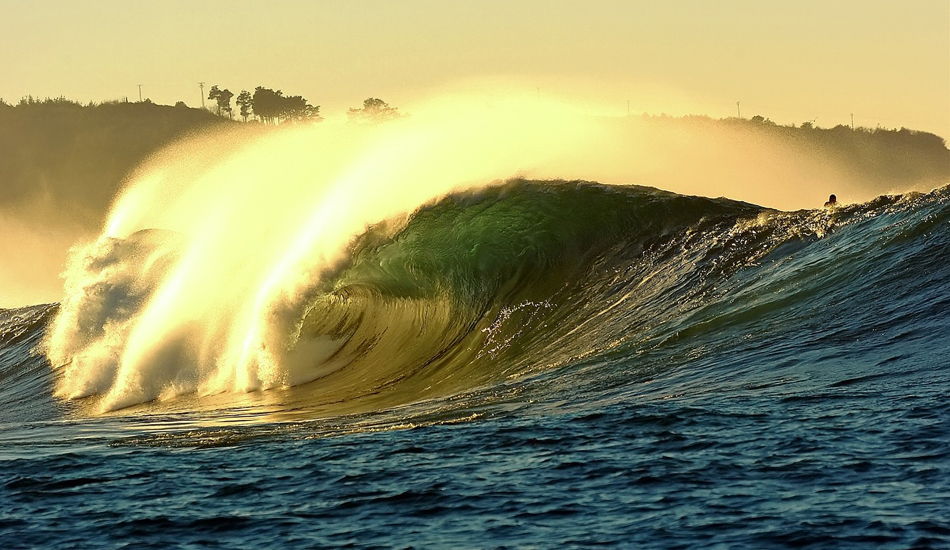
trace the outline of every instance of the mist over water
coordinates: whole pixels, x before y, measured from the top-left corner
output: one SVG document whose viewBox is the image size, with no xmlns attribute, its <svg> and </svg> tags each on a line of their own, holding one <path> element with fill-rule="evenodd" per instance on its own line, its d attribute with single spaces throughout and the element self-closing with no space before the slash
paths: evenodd
<svg viewBox="0 0 950 550">
<path fill-rule="evenodd" d="M 400 141 L 411 150 L 424 151 L 425 132 L 458 136 L 471 129 L 472 139 L 506 148 L 510 159 L 473 170 L 494 177 L 573 178 L 614 183 L 633 183 L 704 196 L 724 196 L 782 209 L 809 208 L 822 203 L 832 191 L 845 203 L 862 202 L 880 194 L 914 190 L 924 191 L 947 183 L 949 157 L 938 136 L 909 132 L 836 129 L 808 130 L 777 126 L 768 121 L 655 116 L 613 117 L 601 106 L 565 100 L 512 99 L 498 85 L 451 92 L 410 109 L 410 118 L 391 124 L 385 133 L 360 129 L 337 119 L 274 147 L 282 157 L 281 172 L 312 170 L 307 163 L 324 168 L 334 162 L 358 165 L 360 156 L 398 150 Z M 161 147 L 163 152 L 146 164 L 151 170 L 176 172 L 162 179 L 162 190 L 191 188 L 204 171 L 219 170 L 231 158 L 250 155 L 259 144 L 277 139 L 277 134 L 305 133 L 302 129 L 233 123 L 202 110 L 137 103 L 83 107 L 65 101 L 4 109 L 0 138 L 8 140 L 11 154 L 0 158 L 0 229 L 0 308 L 61 300 L 63 287 L 58 278 L 70 244 L 90 239 L 101 230 L 106 211 L 121 186 L 154 176 L 139 170 L 136 176 L 126 176 L 133 167 Z M 464 180 L 467 160 L 497 161 L 483 146 L 473 142 L 447 154 L 456 163 L 454 177 Z M 439 151 L 434 150 L 415 171 L 438 170 Z M 289 142 L 318 144 L 321 138 L 333 146 L 297 152 Z M 235 189 L 260 176 L 251 173 L 232 178 Z M 170 140 L 198 131 L 202 134 L 167 146 Z M 645 98 L 633 110 L 649 107 Z M 329 158 L 343 154 L 348 160 Z"/>
</svg>

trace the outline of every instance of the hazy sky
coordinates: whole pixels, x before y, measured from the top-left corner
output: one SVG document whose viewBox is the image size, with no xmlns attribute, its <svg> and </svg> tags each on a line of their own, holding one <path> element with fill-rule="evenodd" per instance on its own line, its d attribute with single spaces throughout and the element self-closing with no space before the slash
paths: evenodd
<svg viewBox="0 0 950 550">
<path fill-rule="evenodd" d="M 476 86 L 481 78 L 501 79 L 513 93 L 560 95 L 594 101 L 622 115 L 630 99 L 633 112 L 703 113 L 718 117 L 734 115 L 739 100 L 743 116 L 762 115 L 782 123 L 812 120 L 824 127 L 849 122 L 853 112 L 856 125 L 915 128 L 950 137 L 950 0 L 827 0 L 557 1 L 553 0 L 401 1 L 234 0 L 230 1 L 0 0 L 0 97 L 11 103 L 25 95 L 60 96 L 83 101 L 138 97 L 138 83 L 147 97 L 158 103 L 200 105 L 198 81 L 239 91 L 261 85 L 304 96 L 328 115 L 340 113 L 373 95 L 410 111 L 414 102 L 446 86 Z"/>
</svg>

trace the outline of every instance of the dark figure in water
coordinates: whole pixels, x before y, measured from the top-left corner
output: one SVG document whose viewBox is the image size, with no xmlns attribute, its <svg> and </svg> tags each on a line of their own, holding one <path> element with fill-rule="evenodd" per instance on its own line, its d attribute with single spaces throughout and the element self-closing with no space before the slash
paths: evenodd
<svg viewBox="0 0 950 550">
<path fill-rule="evenodd" d="M 824 204 L 824 207 L 830 207 L 835 206 L 837 205 L 836 196 L 833 194 L 831 194 L 828 201 Z"/>
</svg>

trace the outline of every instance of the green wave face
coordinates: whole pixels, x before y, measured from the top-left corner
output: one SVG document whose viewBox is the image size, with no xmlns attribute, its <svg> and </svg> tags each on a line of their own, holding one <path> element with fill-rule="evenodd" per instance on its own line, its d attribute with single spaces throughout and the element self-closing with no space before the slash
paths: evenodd
<svg viewBox="0 0 950 550">
<path fill-rule="evenodd" d="M 372 227 L 352 244 L 349 260 L 338 268 L 304 320 L 303 338 L 328 334 L 344 342 L 328 375 L 310 385 L 309 395 L 370 404 L 372 408 L 461 392 L 506 380 L 535 376 L 563 366 L 658 354 L 669 359 L 644 361 L 636 376 L 649 377 L 680 362 L 690 349 L 722 349 L 766 328 L 781 336 L 834 306 L 837 293 L 859 293 L 876 284 L 873 274 L 909 240 L 899 237 L 880 243 L 896 226 L 924 224 L 923 231 L 949 216 L 945 188 L 926 196 L 883 197 L 867 204 L 835 209 L 782 213 L 735 201 L 682 196 L 649 188 L 605 186 L 583 182 L 538 182 L 515 180 L 478 191 L 449 196 L 418 210 L 405 221 Z"/>
<path fill-rule="evenodd" d="M 322 364 L 328 374 L 313 384 L 315 392 L 343 400 L 388 392 L 397 401 L 455 392 L 503 378 L 546 370 L 607 348 L 617 338 L 615 322 L 630 315 L 630 309 L 668 307 L 689 291 L 671 289 L 696 273 L 687 266 L 693 256 L 674 254 L 686 237 L 730 228 L 739 217 L 755 217 L 763 210 L 744 203 L 681 196 L 648 188 L 604 186 L 585 182 L 538 182 L 514 180 L 478 191 L 451 195 L 419 209 L 405 220 L 372 226 L 351 245 L 349 258 L 330 276 L 303 321 L 302 340 L 328 337 L 345 343 Z M 587 327 L 579 337 L 577 327 Z"/>
</svg>

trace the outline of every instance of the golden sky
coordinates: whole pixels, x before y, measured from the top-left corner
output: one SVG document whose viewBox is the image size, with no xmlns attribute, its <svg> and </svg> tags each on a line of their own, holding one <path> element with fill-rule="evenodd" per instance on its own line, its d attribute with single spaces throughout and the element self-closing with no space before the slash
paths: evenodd
<svg viewBox="0 0 950 550">
<path fill-rule="evenodd" d="M 950 0 L 838 0 L 600 1 L 512 0 L 449 1 L 165 0 L 155 2 L 107 0 L 0 0 L 0 97 L 11 103 L 28 94 L 91 101 L 138 97 L 138 85 L 155 103 L 200 105 L 198 81 L 238 91 L 260 85 L 304 96 L 331 117 L 373 95 L 409 111 L 415 101 L 446 86 L 477 86 L 486 78 L 526 93 L 565 96 L 596 102 L 608 111 L 626 115 L 628 99 L 633 112 L 699 113 L 717 117 L 734 116 L 738 100 L 744 117 L 760 114 L 780 123 L 814 120 L 821 127 L 850 123 L 851 112 L 856 125 L 913 128 L 950 136 Z"/>
</svg>

